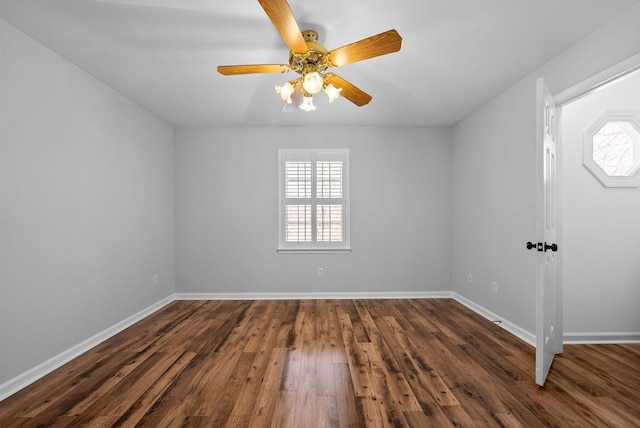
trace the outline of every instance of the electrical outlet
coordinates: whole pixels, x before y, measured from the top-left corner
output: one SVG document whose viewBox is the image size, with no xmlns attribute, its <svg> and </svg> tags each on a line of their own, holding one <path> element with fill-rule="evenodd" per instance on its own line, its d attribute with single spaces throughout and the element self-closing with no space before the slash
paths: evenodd
<svg viewBox="0 0 640 428">
<path fill-rule="evenodd" d="M 317 276 L 319 277 L 323 277 L 324 273 L 323 269 L 324 268 L 321 267 L 317 268 Z"/>
<path fill-rule="evenodd" d="M 159 285 L 159 278 L 157 274 L 155 275 L 153 275 L 152 280 L 153 285 L 155 286 Z"/>
<path fill-rule="evenodd" d="M 471 273 L 468 273 L 467 280 L 468 278 L 468 282 L 470 285 L 473 281 L 473 277 Z"/>
<path fill-rule="evenodd" d="M 491 283 L 491 289 L 492 293 L 497 294 L 498 292 L 498 285 L 495 281 Z"/>
</svg>

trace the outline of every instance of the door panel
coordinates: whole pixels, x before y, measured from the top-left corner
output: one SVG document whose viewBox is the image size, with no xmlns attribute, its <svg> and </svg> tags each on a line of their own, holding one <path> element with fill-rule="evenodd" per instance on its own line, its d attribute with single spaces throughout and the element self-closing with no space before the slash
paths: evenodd
<svg viewBox="0 0 640 428">
<path fill-rule="evenodd" d="M 557 243 L 557 214 L 558 208 L 557 193 L 557 158 L 556 145 L 557 125 L 556 120 L 557 116 L 556 105 L 543 79 L 537 81 L 537 128 L 538 188 L 538 236 L 543 245 L 538 245 L 537 259 L 536 322 L 536 384 L 543 386 L 556 354 L 562 352 L 562 316 L 561 293 L 558 275 L 556 247 L 552 249 L 552 245 Z"/>
</svg>

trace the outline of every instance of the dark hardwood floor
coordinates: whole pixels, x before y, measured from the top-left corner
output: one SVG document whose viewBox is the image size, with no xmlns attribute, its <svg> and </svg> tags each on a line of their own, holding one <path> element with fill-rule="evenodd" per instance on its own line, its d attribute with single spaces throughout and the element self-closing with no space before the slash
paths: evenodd
<svg viewBox="0 0 640 428">
<path fill-rule="evenodd" d="M 534 348 L 449 298 L 419 300 L 188 301 L 176 301 L 0 403 L 0 427 L 128 426 L 289 427 L 538 427 L 640 427 L 640 345 L 566 345 L 564 354 L 556 358 L 544 389 L 534 384 Z"/>
</svg>

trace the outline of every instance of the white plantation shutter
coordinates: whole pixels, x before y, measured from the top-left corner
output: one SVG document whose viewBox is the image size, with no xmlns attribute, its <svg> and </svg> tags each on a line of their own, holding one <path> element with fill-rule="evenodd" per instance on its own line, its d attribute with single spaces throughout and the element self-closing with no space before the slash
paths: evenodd
<svg viewBox="0 0 640 428">
<path fill-rule="evenodd" d="M 300 149 L 279 149 L 279 251 L 349 251 L 348 211 L 348 149 L 338 149 L 306 150 Z"/>
<path fill-rule="evenodd" d="M 343 233 L 344 222 L 343 197 L 343 179 L 344 165 L 343 161 L 330 161 L 325 160 L 316 162 L 316 196 L 318 203 L 316 211 L 317 237 L 317 241 L 322 242 L 342 242 L 344 238 Z"/>
<path fill-rule="evenodd" d="M 312 192 L 312 176 L 311 161 L 301 160 L 291 160 L 284 163 L 284 187 L 286 204 L 285 205 L 285 241 L 290 242 L 311 242 L 312 238 L 312 230 L 311 226 L 312 216 L 312 208 L 310 204 Z"/>
</svg>

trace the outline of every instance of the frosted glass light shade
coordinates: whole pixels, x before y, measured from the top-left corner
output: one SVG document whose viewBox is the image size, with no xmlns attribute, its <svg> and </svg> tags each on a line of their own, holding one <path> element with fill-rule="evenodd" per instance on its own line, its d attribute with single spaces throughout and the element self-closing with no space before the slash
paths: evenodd
<svg viewBox="0 0 640 428">
<path fill-rule="evenodd" d="M 323 89 L 323 77 L 317 72 L 312 72 L 304 75 L 303 84 L 303 89 L 310 94 L 315 94 L 319 92 Z"/>
<path fill-rule="evenodd" d="M 316 106 L 313 105 L 312 98 L 311 96 L 306 96 L 306 94 L 303 98 L 303 102 L 299 106 L 299 108 L 305 111 L 312 111 L 316 109 Z"/>
<path fill-rule="evenodd" d="M 324 90 L 328 97 L 330 103 L 334 101 L 339 97 L 342 90 L 342 88 L 337 88 L 332 84 L 330 84 L 326 86 Z"/>
<path fill-rule="evenodd" d="M 287 102 L 289 104 L 293 103 L 292 102 L 291 95 L 294 93 L 295 89 L 293 85 L 289 82 L 288 82 L 283 86 L 276 86 L 275 89 L 277 93 L 281 96 L 282 100 Z"/>
</svg>

